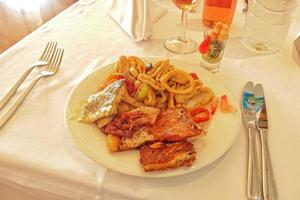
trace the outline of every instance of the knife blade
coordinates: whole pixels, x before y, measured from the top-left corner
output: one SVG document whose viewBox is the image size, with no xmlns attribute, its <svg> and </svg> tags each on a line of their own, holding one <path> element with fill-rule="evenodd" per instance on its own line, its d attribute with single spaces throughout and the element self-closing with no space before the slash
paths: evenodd
<svg viewBox="0 0 300 200">
<path fill-rule="evenodd" d="M 263 87 L 261 84 L 257 84 L 254 90 L 256 102 L 256 125 L 259 132 L 261 143 L 261 170 L 263 194 L 265 200 L 277 200 L 278 196 L 274 174 L 271 159 L 268 142 L 268 123 L 267 112 L 264 93 Z"/>
<path fill-rule="evenodd" d="M 257 132 L 255 124 L 256 104 L 254 93 L 254 86 L 252 81 L 248 81 L 244 87 L 243 94 L 242 105 L 242 109 L 243 113 L 244 123 L 248 131 L 248 159 L 247 182 L 247 196 L 249 199 L 262 200 L 262 194 L 259 169 L 257 151 L 256 144 L 256 140 Z"/>
</svg>

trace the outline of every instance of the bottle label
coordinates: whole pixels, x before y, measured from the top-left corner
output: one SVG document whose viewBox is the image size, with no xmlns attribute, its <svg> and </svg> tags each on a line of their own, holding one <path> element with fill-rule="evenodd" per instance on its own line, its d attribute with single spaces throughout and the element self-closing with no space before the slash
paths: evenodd
<svg viewBox="0 0 300 200">
<path fill-rule="evenodd" d="M 205 5 L 210 6 L 224 8 L 231 8 L 232 4 L 232 1 L 234 0 L 206 0 L 205 3 Z"/>
</svg>

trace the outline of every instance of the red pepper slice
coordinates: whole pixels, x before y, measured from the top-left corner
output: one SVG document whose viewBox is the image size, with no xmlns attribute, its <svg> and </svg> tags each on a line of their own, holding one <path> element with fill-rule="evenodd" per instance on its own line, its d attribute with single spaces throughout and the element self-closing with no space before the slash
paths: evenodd
<svg viewBox="0 0 300 200">
<path fill-rule="evenodd" d="M 125 77 L 124 82 L 125 84 L 128 92 L 130 96 L 131 95 L 136 91 L 136 90 L 133 83 L 128 79 L 126 78 Z"/>
<path fill-rule="evenodd" d="M 191 116 L 194 116 L 193 121 L 196 123 L 207 121 L 209 120 L 210 116 L 210 115 L 209 111 L 205 108 L 199 107 L 201 108 L 197 108 L 191 111 L 190 112 Z"/>
<path fill-rule="evenodd" d="M 202 54 L 206 54 L 208 52 L 210 43 L 211 43 L 211 40 L 209 36 L 207 36 L 201 43 L 199 46 L 198 51 Z"/>
<path fill-rule="evenodd" d="M 217 99 L 217 97 L 213 97 L 211 103 L 211 114 L 213 115 L 215 112 L 217 108 L 218 97 Z"/>
<path fill-rule="evenodd" d="M 190 74 L 194 80 L 198 80 L 199 79 L 196 73 L 193 72 L 191 73 Z"/>
</svg>

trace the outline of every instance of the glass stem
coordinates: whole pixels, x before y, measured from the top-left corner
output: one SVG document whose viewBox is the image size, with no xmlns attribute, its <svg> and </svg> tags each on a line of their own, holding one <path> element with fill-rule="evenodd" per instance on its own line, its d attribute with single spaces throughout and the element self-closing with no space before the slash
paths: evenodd
<svg viewBox="0 0 300 200">
<path fill-rule="evenodd" d="M 186 10 L 182 10 L 181 21 L 180 29 L 179 34 L 179 40 L 184 41 L 185 43 L 186 39 L 186 31 L 187 19 L 187 15 L 188 11 Z"/>
</svg>

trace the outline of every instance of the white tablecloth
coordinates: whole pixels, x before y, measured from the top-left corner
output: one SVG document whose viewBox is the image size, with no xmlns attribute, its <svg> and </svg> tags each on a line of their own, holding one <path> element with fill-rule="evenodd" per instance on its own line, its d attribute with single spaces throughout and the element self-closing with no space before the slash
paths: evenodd
<svg viewBox="0 0 300 200">
<path fill-rule="evenodd" d="M 71 139 L 64 125 L 64 110 L 67 98 L 71 90 L 77 83 L 94 69 L 122 55 L 157 56 L 167 56 L 185 60 L 194 64 L 199 64 L 199 53 L 188 55 L 177 55 L 167 52 L 162 45 L 164 39 L 176 35 L 176 24 L 180 19 L 179 11 L 173 8 L 154 25 L 151 40 L 140 42 L 133 42 L 129 38 L 105 12 L 101 0 L 81 0 L 8 50 L 0 56 L 0 96 L 2 96 L 28 66 L 38 58 L 47 41 L 57 41 L 65 50 L 65 55 L 59 73 L 52 77 L 40 81 L 13 117 L 0 132 L 0 183 L 5 184 L 41 199 L 145 199 L 149 200 L 158 199 L 210 199 L 219 200 L 246 199 L 245 191 L 247 154 L 247 139 L 246 132 L 242 125 L 239 137 L 225 156 L 210 166 L 187 175 L 169 178 L 155 179 L 148 179 L 123 175 L 106 169 L 96 164 L 80 152 Z M 217 74 L 232 90 L 240 101 L 243 86 L 247 80 L 263 83 L 267 100 L 270 127 L 269 141 L 280 200 L 300 200 L 300 161 L 298 157 L 300 150 L 300 128 L 299 124 L 300 114 L 300 69 L 293 60 L 291 54 L 291 41 L 299 34 L 300 26 L 300 17 L 299 12 L 295 18 L 284 49 L 278 53 L 267 56 L 257 56 L 246 51 L 240 44 L 240 39 L 243 16 L 240 5 L 238 6 L 226 54 L 221 67 L 221 71 Z M 199 13 L 194 13 L 189 16 L 188 34 L 199 42 L 202 37 L 202 28 Z M 25 83 L 28 84 L 37 71 L 35 71 Z"/>
</svg>

